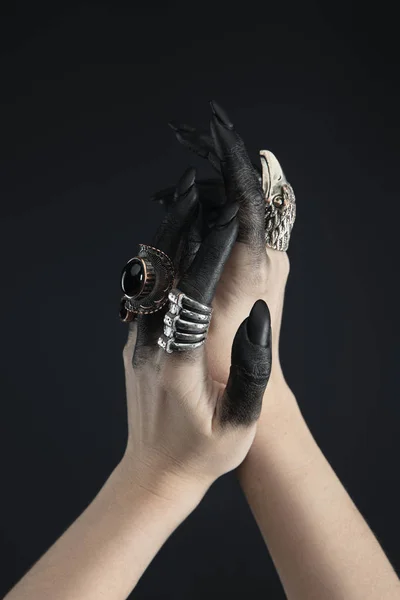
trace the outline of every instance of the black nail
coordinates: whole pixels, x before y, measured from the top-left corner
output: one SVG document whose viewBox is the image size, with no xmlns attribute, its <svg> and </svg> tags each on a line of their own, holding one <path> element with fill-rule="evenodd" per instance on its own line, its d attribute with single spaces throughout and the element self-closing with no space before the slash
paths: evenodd
<svg viewBox="0 0 400 600">
<path fill-rule="evenodd" d="M 229 224 L 236 216 L 238 212 L 239 208 L 239 202 L 233 202 L 225 205 L 222 210 L 214 225 L 215 229 L 219 229 Z"/>
<path fill-rule="evenodd" d="M 267 305 L 264 300 L 259 299 L 254 304 L 247 321 L 247 331 L 249 339 L 253 344 L 259 345 L 265 347 L 269 346 L 271 328 L 270 325 L 270 313 Z"/>
<path fill-rule="evenodd" d="M 168 126 L 176 132 L 179 131 L 180 128 L 177 122 L 175 121 L 170 121 L 169 123 L 168 121 Z"/>
<path fill-rule="evenodd" d="M 177 185 L 176 190 L 176 196 L 177 198 L 185 195 L 190 189 L 194 185 L 196 176 L 196 169 L 193 167 L 188 167 L 184 173 L 181 177 Z"/>
<path fill-rule="evenodd" d="M 211 108 L 213 112 L 213 113 L 222 124 L 223 125 L 227 128 L 231 130 L 235 127 L 234 126 L 224 109 L 213 100 L 211 100 L 210 103 Z"/>
<path fill-rule="evenodd" d="M 215 116 L 213 116 L 210 123 L 210 128 L 212 136 L 214 143 L 215 150 L 220 161 L 224 161 L 232 148 L 238 143 L 238 136 L 236 130 L 232 129 L 232 130 L 225 128 Z"/>
<path fill-rule="evenodd" d="M 188 125 L 181 123 L 177 122 L 176 120 L 172 120 L 168 122 L 169 127 L 175 131 L 176 132 L 193 132 L 194 128 Z"/>
</svg>

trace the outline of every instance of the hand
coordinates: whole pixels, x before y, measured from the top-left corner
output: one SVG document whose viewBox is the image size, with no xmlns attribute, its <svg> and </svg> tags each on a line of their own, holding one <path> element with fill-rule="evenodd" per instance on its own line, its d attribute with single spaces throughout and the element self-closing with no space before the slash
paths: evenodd
<svg viewBox="0 0 400 600">
<path fill-rule="evenodd" d="M 203 220 L 212 224 L 225 202 L 239 202 L 238 218 L 239 222 L 238 238 L 226 263 L 215 293 L 213 304 L 215 314 L 210 329 L 207 344 L 210 372 L 213 378 L 223 383 L 228 379 L 230 363 L 230 343 L 238 326 L 248 313 L 255 300 L 260 297 L 266 301 L 270 309 L 273 335 L 272 346 L 272 366 L 271 381 L 283 382 L 279 358 L 279 337 L 285 289 L 289 270 L 288 254 L 265 246 L 265 201 L 261 183 L 261 174 L 251 161 L 243 142 L 224 111 L 214 101 L 210 132 L 174 122 L 170 123 L 178 140 L 186 147 L 208 160 L 224 178 L 199 181 L 198 186 L 203 215 L 192 224 L 185 256 L 185 267 L 194 255 L 204 233 L 201 224 Z M 153 199 L 162 203 L 167 207 L 171 204 L 173 192 L 170 188 L 158 192 Z"/>
<path fill-rule="evenodd" d="M 129 433 L 125 461 L 130 464 L 134 480 L 156 494 L 173 498 L 189 486 L 204 493 L 216 478 L 238 466 L 244 459 L 254 438 L 264 392 L 269 378 L 271 366 L 271 341 L 269 309 L 261 299 L 253 305 L 249 318 L 244 319 L 238 328 L 232 345 L 232 363 L 226 386 L 211 377 L 205 357 L 205 346 L 190 351 L 168 354 L 156 344 L 162 331 L 164 310 L 141 316 L 131 323 L 129 337 L 123 352 L 126 380 Z M 180 273 L 175 287 L 205 305 L 212 302 L 219 279 L 235 243 L 239 226 L 237 216 L 239 206 L 237 202 L 230 202 L 221 210 L 216 222 L 198 246 L 197 252 L 186 271 Z M 179 248 L 190 223 L 195 222 L 198 196 L 194 169 L 188 169 L 180 180 L 175 193 L 175 198 L 152 244 L 167 254 L 176 265 L 181 259 Z M 217 315 L 217 307 L 210 324 Z"/>
</svg>

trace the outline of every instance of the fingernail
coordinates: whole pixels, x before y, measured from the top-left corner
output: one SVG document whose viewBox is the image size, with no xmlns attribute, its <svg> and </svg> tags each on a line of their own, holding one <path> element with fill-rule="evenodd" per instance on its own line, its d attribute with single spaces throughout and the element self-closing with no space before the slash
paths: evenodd
<svg viewBox="0 0 400 600">
<path fill-rule="evenodd" d="M 226 158 L 226 154 L 238 143 L 238 136 L 235 129 L 228 129 L 222 125 L 220 121 L 214 116 L 213 116 L 210 123 L 210 128 L 212 136 L 214 143 L 215 150 L 219 159 L 223 162 Z"/>
<path fill-rule="evenodd" d="M 264 300 L 260 299 L 254 304 L 247 321 L 247 331 L 249 339 L 253 344 L 259 345 L 265 347 L 269 346 L 271 329 L 270 324 L 270 313 L 267 305 Z"/>
<path fill-rule="evenodd" d="M 233 202 L 235 203 L 230 203 L 225 206 L 222 210 L 220 214 L 215 223 L 215 229 L 219 229 L 229 224 L 236 216 L 238 212 L 239 208 L 239 202 Z"/>
<path fill-rule="evenodd" d="M 176 121 L 170 121 L 169 123 L 168 121 L 168 126 L 176 132 L 179 131 L 179 126 Z"/>
<path fill-rule="evenodd" d="M 185 195 L 194 184 L 196 176 L 196 169 L 193 167 L 188 167 L 184 173 L 181 177 L 177 185 L 176 190 L 176 196 L 177 198 Z"/>
<path fill-rule="evenodd" d="M 175 132 L 179 132 L 181 131 L 185 132 L 189 132 L 193 131 L 193 127 L 191 127 L 185 124 L 177 122 L 176 120 L 172 120 L 168 122 L 169 127 L 175 131 Z"/>
<path fill-rule="evenodd" d="M 235 127 L 234 126 L 224 109 L 214 100 L 211 100 L 210 103 L 211 108 L 213 113 L 218 120 L 227 128 L 231 130 Z"/>
</svg>

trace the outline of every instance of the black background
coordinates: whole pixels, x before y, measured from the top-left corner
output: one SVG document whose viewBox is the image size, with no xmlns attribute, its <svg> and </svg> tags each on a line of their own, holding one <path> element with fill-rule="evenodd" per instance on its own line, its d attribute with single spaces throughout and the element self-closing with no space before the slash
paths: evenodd
<svg viewBox="0 0 400 600">
<path fill-rule="evenodd" d="M 179 146 L 166 121 L 176 119 L 206 126 L 210 115 L 208 101 L 213 97 L 225 107 L 255 158 L 260 147 L 274 150 L 298 196 L 298 216 L 290 247 L 291 272 L 287 289 L 281 344 L 284 370 L 314 436 L 398 570 L 400 566 L 398 531 L 399 483 L 398 303 L 399 143 L 398 46 L 394 15 L 382 2 L 370 9 L 353 3 L 246 3 L 130 4 L 111 2 L 42 5 L 14 3 L 4 7 L 1 22 L 1 211 L 0 234 L 1 272 L 1 472 L 0 515 L 1 570 L 0 594 L 4 594 L 87 506 L 122 456 L 127 435 L 122 354 L 127 329 L 118 320 L 120 268 L 135 253 L 138 241 L 149 241 L 163 212 L 148 201 L 154 191 L 175 183 L 188 164 L 199 165 L 199 176 L 213 175 L 211 168 Z M 170 538 L 141 579 L 133 595 L 137 599 L 285 598 L 278 577 L 233 474 L 218 480 L 195 512 Z"/>
</svg>

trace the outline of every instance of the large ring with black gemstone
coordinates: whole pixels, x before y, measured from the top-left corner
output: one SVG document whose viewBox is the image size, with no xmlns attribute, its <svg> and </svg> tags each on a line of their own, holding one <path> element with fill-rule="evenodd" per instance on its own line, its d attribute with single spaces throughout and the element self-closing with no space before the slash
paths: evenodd
<svg viewBox="0 0 400 600">
<path fill-rule="evenodd" d="M 127 262 L 122 270 L 120 284 L 124 294 L 121 300 L 120 317 L 122 321 L 129 322 L 138 314 L 149 314 L 160 310 L 168 302 L 168 294 L 173 285 L 175 274 L 174 266 L 170 258 L 162 251 L 154 247 L 140 243 L 138 255 L 132 258 Z"/>
<path fill-rule="evenodd" d="M 296 216 L 296 201 L 293 189 L 287 181 L 279 162 L 272 152 L 265 150 L 260 150 L 260 155 L 262 170 L 262 185 L 265 196 L 265 237 L 266 245 L 273 249 L 281 251 L 287 251 Z"/>
<path fill-rule="evenodd" d="M 169 354 L 175 351 L 186 351 L 198 348 L 204 344 L 207 336 L 212 314 L 212 308 L 197 301 L 175 288 L 171 290 L 168 296 L 169 300 L 169 308 L 164 318 L 164 329 L 163 334 L 158 340 L 158 345 Z"/>
</svg>

